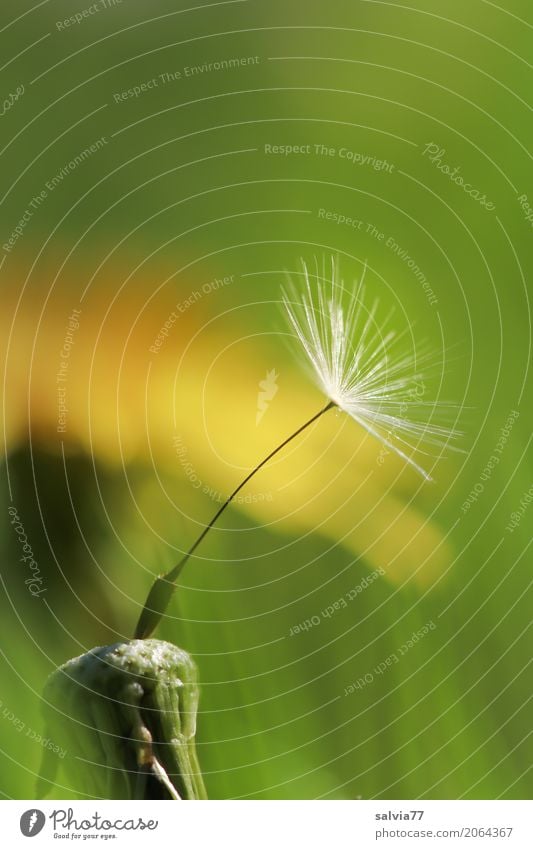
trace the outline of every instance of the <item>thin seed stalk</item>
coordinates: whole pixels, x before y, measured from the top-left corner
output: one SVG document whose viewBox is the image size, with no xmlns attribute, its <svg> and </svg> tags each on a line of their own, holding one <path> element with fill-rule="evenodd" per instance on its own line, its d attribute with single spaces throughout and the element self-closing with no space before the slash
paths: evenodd
<svg viewBox="0 0 533 849">
<path fill-rule="evenodd" d="M 147 598 L 136 627 L 134 637 L 136 639 L 147 639 L 153 632 L 161 620 L 169 604 L 176 587 L 175 583 L 189 559 L 210 530 L 243 487 L 249 482 L 254 475 L 289 443 L 316 421 L 325 413 L 337 405 L 333 401 L 329 401 L 326 406 L 308 420 L 265 457 L 241 482 L 228 497 L 202 531 L 191 547 L 177 564 L 167 573 L 158 577 L 153 584 Z"/>
</svg>

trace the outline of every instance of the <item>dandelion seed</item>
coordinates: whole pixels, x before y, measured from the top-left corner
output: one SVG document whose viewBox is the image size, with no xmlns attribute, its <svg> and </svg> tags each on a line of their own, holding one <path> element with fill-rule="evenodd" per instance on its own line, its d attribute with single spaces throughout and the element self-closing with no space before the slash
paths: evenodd
<svg viewBox="0 0 533 849">
<path fill-rule="evenodd" d="M 420 399 L 418 387 L 423 378 L 414 367 L 429 358 L 404 355 L 399 344 L 406 332 L 398 334 L 387 328 L 391 316 L 379 323 L 377 318 L 378 304 L 375 300 L 367 309 L 362 279 L 348 302 L 335 260 L 331 259 L 331 274 L 318 274 L 318 263 L 314 282 L 303 262 L 304 285 L 301 290 L 293 284 L 282 295 L 289 324 L 302 347 L 328 403 L 265 457 L 232 492 L 175 567 L 155 580 L 149 593 L 135 630 L 135 639 L 144 639 L 150 636 L 162 618 L 175 589 L 175 582 L 189 559 L 207 534 L 238 493 L 261 468 L 288 444 L 328 411 L 336 407 L 345 412 L 430 481 L 430 475 L 411 457 L 414 450 L 421 450 L 420 443 L 443 447 L 456 433 L 431 423 L 431 416 L 420 422 L 415 416 L 407 417 L 406 412 L 435 411 L 435 404 Z"/>
<path fill-rule="evenodd" d="M 424 375 L 417 371 L 417 366 L 429 360 L 428 354 L 417 357 L 402 352 L 400 343 L 405 335 L 388 328 L 391 314 L 382 322 L 377 322 L 378 300 L 373 300 L 368 306 L 364 285 L 364 274 L 352 294 L 347 293 L 339 276 L 337 263 L 332 257 L 330 274 L 319 274 L 317 262 L 313 283 L 306 264 L 302 261 L 304 282 L 301 287 L 291 284 L 283 294 L 283 301 L 289 324 L 305 353 L 315 378 L 323 392 L 338 408 L 346 413 L 419 472 L 428 481 L 431 476 L 413 459 L 412 452 L 427 444 L 442 448 L 457 434 L 452 430 L 433 424 L 430 420 L 420 421 L 416 418 L 424 411 L 435 412 L 436 404 L 421 400 L 420 386 L 424 386 Z"/>
</svg>

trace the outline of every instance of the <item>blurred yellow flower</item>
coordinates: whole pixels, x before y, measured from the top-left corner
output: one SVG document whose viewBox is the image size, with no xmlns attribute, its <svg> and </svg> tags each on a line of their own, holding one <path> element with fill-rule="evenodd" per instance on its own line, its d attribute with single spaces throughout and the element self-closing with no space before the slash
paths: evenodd
<svg viewBox="0 0 533 849">
<path fill-rule="evenodd" d="M 30 439 L 48 451 L 81 451 L 93 454 L 99 461 L 114 465 L 144 463 L 176 476 L 184 493 L 200 489 L 205 495 L 205 515 L 196 521 L 208 522 L 216 508 L 212 495 L 224 498 L 255 464 L 323 405 L 323 397 L 278 348 L 272 362 L 272 349 L 257 338 L 249 338 L 231 316 L 218 321 L 207 297 L 177 312 L 174 294 L 166 287 L 150 298 L 145 292 L 157 292 L 157 280 L 132 280 L 120 290 L 112 273 L 90 286 L 83 298 L 65 283 L 36 296 L 34 283 L 18 304 L 20 283 L 6 288 L 1 320 L 5 344 L 3 350 L 5 381 L 5 450 Z M 417 475 L 356 423 L 333 410 L 293 442 L 251 481 L 234 506 L 273 530 L 291 534 L 317 532 L 385 570 L 390 579 L 400 582 L 411 576 L 423 585 L 435 579 L 452 560 L 449 546 L 440 530 L 411 500 L 421 481 Z M 194 523 L 190 539 L 197 535 L 198 525 Z M 266 382 L 276 380 L 276 392 Z"/>
</svg>

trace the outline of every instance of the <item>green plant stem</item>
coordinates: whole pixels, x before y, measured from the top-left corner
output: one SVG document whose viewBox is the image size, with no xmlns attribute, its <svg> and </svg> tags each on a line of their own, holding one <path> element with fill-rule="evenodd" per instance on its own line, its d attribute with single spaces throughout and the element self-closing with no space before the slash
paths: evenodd
<svg viewBox="0 0 533 849">
<path fill-rule="evenodd" d="M 252 470 L 227 498 L 190 548 L 178 563 L 167 573 L 157 578 L 151 588 L 135 629 L 135 639 L 146 639 L 152 634 L 163 616 L 176 587 L 175 582 L 187 562 L 209 531 L 239 492 L 262 467 L 289 443 L 329 410 L 336 406 L 335 402 L 329 401 L 327 405 L 314 415 L 272 451 Z"/>
</svg>

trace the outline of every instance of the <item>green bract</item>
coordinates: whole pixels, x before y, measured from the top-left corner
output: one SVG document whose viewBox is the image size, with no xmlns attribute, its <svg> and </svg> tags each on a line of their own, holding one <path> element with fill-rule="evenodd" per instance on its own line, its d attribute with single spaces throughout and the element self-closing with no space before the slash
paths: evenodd
<svg viewBox="0 0 533 849">
<path fill-rule="evenodd" d="M 167 642 L 148 638 L 93 649 L 58 668 L 47 681 L 43 693 L 43 704 L 48 737 L 60 742 L 67 751 L 63 760 L 64 788 L 83 796 L 111 799 L 146 799 L 150 798 L 205 799 L 206 795 L 195 749 L 196 718 L 199 695 L 196 667 L 191 657 L 184 651 Z M 57 773 L 58 759 L 51 751 L 45 749 L 37 793 L 39 797 L 48 793 Z"/>
</svg>

